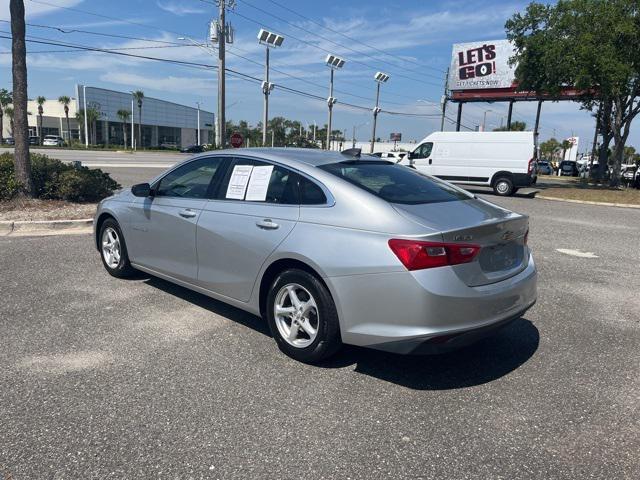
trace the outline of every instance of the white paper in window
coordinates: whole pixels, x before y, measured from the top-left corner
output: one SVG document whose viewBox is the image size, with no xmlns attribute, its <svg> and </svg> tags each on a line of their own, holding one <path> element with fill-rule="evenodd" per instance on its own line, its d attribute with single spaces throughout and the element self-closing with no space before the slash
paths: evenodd
<svg viewBox="0 0 640 480">
<path fill-rule="evenodd" d="M 244 199 L 247 186 L 253 167 L 249 165 L 236 165 L 233 170 L 229 182 L 226 194 L 226 198 L 243 200 Z"/>
<path fill-rule="evenodd" d="M 253 168 L 247 189 L 246 198 L 247 201 L 265 201 L 269 184 L 273 169 L 273 165 L 267 166 L 257 166 Z"/>
</svg>

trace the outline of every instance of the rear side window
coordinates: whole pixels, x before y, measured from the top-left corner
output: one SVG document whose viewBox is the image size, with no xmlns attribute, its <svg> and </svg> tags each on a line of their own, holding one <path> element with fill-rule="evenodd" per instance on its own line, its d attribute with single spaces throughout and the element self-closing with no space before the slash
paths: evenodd
<svg viewBox="0 0 640 480">
<path fill-rule="evenodd" d="M 299 184 L 300 200 L 301 205 L 313 205 L 324 204 L 328 201 L 322 189 L 318 185 L 304 177 L 300 176 Z"/>
<path fill-rule="evenodd" d="M 413 169 L 388 162 L 374 161 L 351 161 L 324 165 L 319 167 L 388 202 L 400 204 L 421 204 L 445 202 L 469 199 L 471 196 L 463 191 L 445 183 L 425 176 Z"/>
</svg>

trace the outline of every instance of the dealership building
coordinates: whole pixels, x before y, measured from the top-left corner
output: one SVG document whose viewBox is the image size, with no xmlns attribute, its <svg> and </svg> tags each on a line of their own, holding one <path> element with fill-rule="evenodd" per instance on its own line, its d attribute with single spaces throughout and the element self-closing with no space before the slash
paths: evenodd
<svg viewBox="0 0 640 480">
<path fill-rule="evenodd" d="M 124 126 L 126 130 L 127 144 L 131 145 L 132 119 L 133 121 L 137 147 L 158 147 L 162 145 L 184 147 L 198 143 L 197 129 L 200 128 L 200 144 L 213 143 L 214 113 L 192 107 L 145 96 L 142 103 L 141 141 L 138 137 L 138 106 L 130 93 L 76 84 L 75 93 L 69 106 L 69 127 L 68 129 L 63 105 L 56 98 L 49 99 L 43 104 L 42 135 L 53 135 L 80 140 L 80 129 L 85 127 L 76 121 L 76 113 L 84 111 L 86 105 L 87 110 L 96 110 L 98 118 L 94 126 L 89 126 L 91 144 L 124 145 Z M 28 111 L 29 135 L 38 137 L 38 104 L 31 99 L 28 103 Z M 133 113 L 125 125 L 116 113 L 123 109 Z M 8 138 L 12 134 L 9 122 L 5 120 L 3 136 Z"/>
</svg>

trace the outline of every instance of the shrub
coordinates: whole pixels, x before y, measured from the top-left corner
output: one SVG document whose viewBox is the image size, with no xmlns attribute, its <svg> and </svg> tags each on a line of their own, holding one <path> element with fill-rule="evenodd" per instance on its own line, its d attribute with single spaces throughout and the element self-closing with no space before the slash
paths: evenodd
<svg viewBox="0 0 640 480">
<path fill-rule="evenodd" d="M 77 168 L 41 154 L 31 153 L 32 178 L 34 187 L 35 197 L 43 199 L 53 199 L 80 202 L 98 201 L 112 194 L 120 185 L 107 174 L 98 169 L 90 169 L 86 167 Z M 0 157 L 0 200 L 12 199 L 20 190 L 21 185 L 15 180 L 14 173 L 13 153 L 2 153 Z"/>
</svg>

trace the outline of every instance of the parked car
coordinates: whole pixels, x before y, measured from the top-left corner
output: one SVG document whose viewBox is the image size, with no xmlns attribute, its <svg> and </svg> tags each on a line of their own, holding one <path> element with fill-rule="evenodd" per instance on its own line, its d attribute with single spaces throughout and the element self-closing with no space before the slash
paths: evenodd
<svg viewBox="0 0 640 480">
<path fill-rule="evenodd" d="M 64 144 L 64 140 L 60 137 L 56 135 L 46 135 L 43 140 L 43 145 L 46 146 L 63 146 Z"/>
<path fill-rule="evenodd" d="M 579 176 L 579 170 L 578 165 L 576 161 L 563 160 L 560 164 L 559 167 L 560 176 L 572 176 L 576 177 Z"/>
<path fill-rule="evenodd" d="M 191 145 L 184 148 L 180 149 L 180 152 L 185 153 L 201 153 L 205 151 L 204 146 L 200 145 Z"/>
<path fill-rule="evenodd" d="M 634 185 L 637 174 L 638 167 L 636 166 L 627 166 L 625 167 L 624 167 L 621 173 L 622 180 L 625 184 L 630 185 Z"/>
<path fill-rule="evenodd" d="M 29 144 L 32 145 L 40 145 L 40 138 L 37 136 L 30 136 L 29 139 Z"/>
<path fill-rule="evenodd" d="M 455 186 L 388 161 L 352 152 L 328 152 L 310 149 L 263 149 L 213 151 L 184 161 L 148 183 L 139 184 L 100 202 L 94 221 L 95 243 L 108 274 L 125 278 L 138 269 L 264 317 L 281 351 L 300 361 L 315 362 L 334 354 L 343 343 L 402 353 L 431 353 L 449 350 L 468 344 L 521 316 L 536 301 L 536 268 L 527 243 L 529 217 L 490 204 Z"/>
<path fill-rule="evenodd" d="M 454 183 L 492 187 L 497 195 L 508 196 L 517 192 L 518 188 L 531 186 L 536 183 L 537 173 L 535 168 L 533 132 L 434 132 L 423 139 L 402 163 L 413 166 L 420 171 Z"/>
<path fill-rule="evenodd" d="M 4 139 L 4 143 L 8 145 L 15 145 L 15 141 L 13 137 L 7 137 L 5 138 Z"/>
<path fill-rule="evenodd" d="M 161 149 L 165 149 L 174 150 L 178 148 L 176 143 L 174 142 L 162 142 L 159 147 Z"/>
<path fill-rule="evenodd" d="M 551 165 L 548 161 L 547 161 L 542 160 L 537 162 L 537 170 L 538 174 L 549 175 L 553 175 L 553 169 Z"/>
</svg>

